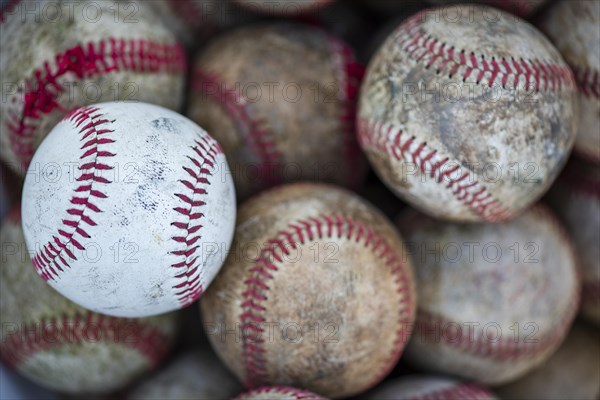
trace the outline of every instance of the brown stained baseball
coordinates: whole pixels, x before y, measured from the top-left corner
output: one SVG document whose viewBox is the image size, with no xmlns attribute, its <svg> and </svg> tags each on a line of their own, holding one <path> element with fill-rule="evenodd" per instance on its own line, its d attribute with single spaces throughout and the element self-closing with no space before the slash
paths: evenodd
<svg viewBox="0 0 600 400">
<path fill-rule="evenodd" d="M 523 399 L 551 399 L 556 400 L 571 399 L 594 400 L 600 398 L 600 343 L 597 330 L 585 324 L 579 322 L 574 324 L 573 328 L 561 346 L 552 357 L 541 366 L 518 380 L 496 389 L 501 398 L 518 400 Z"/>
<path fill-rule="evenodd" d="M 366 399 L 379 400 L 423 400 L 427 399 L 444 400 L 456 400 L 460 399 L 479 400 L 496 400 L 497 398 L 494 394 L 487 389 L 476 384 L 463 382 L 448 377 L 432 375 L 409 375 L 390 380 L 369 392 L 365 396 Z"/>
<path fill-rule="evenodd" d="M 231 399 L 243 390 L 241 385 L 222 364 L 212 350 L 202 347 L 186 351 L 159 372 L 142 382 L 128 394 L 127 399 L 131 400 L 168 399 L 188 400 L 199 399 Z"/>
<path fill-rule="evenodd" d="M 556 212 L 562 219 L 573 240 L 577 252 L 580 269 L 582 276 L 582 296 L 580 310 L 583 317 L 600 327 L 600 187 L 600 166 L 584 162 L 573 157 L 563 173 L 548 195 L 548 199 Z"/>
<path fill-rule="evenodd" d="M 488 385 L 498 385 L 514 380 L 537 367 L 550 357 L 559 346 L 569 330 L 578 308 L 580 295 L 580 279 L 576 263 L 576 256 L 568 237 L 549 210 L 540 206 L 535 206 L 514 220 L 500 224 L 460 224 L 437 221 L 416 212 L 403 215 L 399 220 L 399 226 L 408 243 L 415 266 L 419 302 L 416 320 L 411 340 L 406 348 L 406 360 L 424 371 L 450 374 Z"/>
<path fill-rule="evenodd" d="M 479 3 L 498 8 L 509 12 L 513 14 L 524 18 L 532 15 L 544 5 L 548 0 L 426 0 L 429 4 L 438 6 L 462 3 Z"/>
<path fill-rule="evenodd" d="M 114 318 L 91 312 L 78 306 L 60 295 L 37 276 L 25 246 L 19 209 L 12 211 L 0 230 L 0 243 L 3 249 L 0 270 L 0 321 L 3 327 L 0 338 L 0 350 L 4 362 L 29 379 L 44 387 L 64 393 L 76 395 L 87 394 L 106 394 L 124 387 L 152 369 L 158 367 L 169 353 L 176 336 L 178 323 L 176 314 L 166 314 L 156 317 L 137 319 Z"/>
<path fill-rule="evenodd" d="M 355 102 L 362 69 L 357 63 L 351 50 L 345 43 L 318 28 L 290 23 L 272 23 L 241 28 L 213 40 L 195 60 L 188 116 L 204 128 L 220 142 L 227 157 L 239 199 L 244 199 L 261 190 L 280 183 L 302 180 L 321 181 L 352 187 L 361 184 L 364 173 L 363 158 L 355 138 Z"/>
<path fill-rule="evenodd" d="M 205 294 L 201 302 L 202 318 L 210 341 L 219 356 L 247 387 L 256 388 L 265 385 L 286 385 L 303 388 L 327 397 L 340 398 L 358 394 L 377 384 L 395 365 L 408 339 L 406 331 L 413 320 L 416 300 L 410 260 L 406 257 L 403 240 L 386 218 L 365 201 L 349 192 L 329 185 L 304 183 L 280 186 L 250 199 L 239 209 L 234 247 L 221 272 Z"/>
<path fill-rule="evenodd" d="M 569 0 L 556 2 L 544 16 L 541 22 L 542 29 L 561 53 L 574 72 L 579 88 L 580 107 L 579 112 L 579 128 L 575 145 L 575 151 L 580 155 L 600 165 L 600 48 L 598 44 L 600 40 L 600 1 L 591 1 Z"/>
<path fill-rule="evenodd" d="M 0 158 L 20 175 L 24 175 L 35 151 L 44 137 L 69 111 L 80 106 L 109 101 L 142 101 L 177 110 L 182 106 L 186 63 L 185 52 L 172 33 L 166 28 L 148 4 L 140 1 L 116 2 L 108 0 L 57 3 L 36 1 L 17 2 L 0 15 L 0 81 L 5 91 L 5 98 L 0 104 Z"/>
<path fill-rule="evenodd" d="M 333 2 L 333 0 L 278 0 L 274 1 L 270 0 L 226 0 L 238 6 L 256 13 L 270 15 L 287 16 L 291 16 L 315 12 Z"/>
<path fill-rule="evenodd" d="M 276 386 L 274 387 L 263 387 L 241 394 L 234 399 L 236 400 L 328 400 L 320 395 L 303 390 L 287 387 Z"/>
<path fill-rule="evenodd" d="M 485 6 L 464 5 L 427 10 L 408 19 L 391 34 L 369 64 L 359 97 L 358 128 L 359 141 L 377 174 L 397 195 L 429 215 L 448 220 L 497 222 L 515 217 L 544 194 L 561 170 L 570 153 L 577 128 L 577 89 L 571 70 L 547 39 L 532 26 L 514 16 Z"/>
</svg>

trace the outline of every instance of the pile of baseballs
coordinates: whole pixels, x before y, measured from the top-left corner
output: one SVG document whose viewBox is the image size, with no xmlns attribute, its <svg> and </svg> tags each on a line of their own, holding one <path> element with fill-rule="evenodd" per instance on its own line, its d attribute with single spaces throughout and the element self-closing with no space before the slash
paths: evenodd
<svg viewBox="0 0 600 400">
<path fill-rule="evenodd" d="M 599 399 L 600 390 L 600 0 L 361 1 L 321 0 L 82 0 L 76 1 L 10 0 L 0 10 L 0 219 L 0 343 L 2 398 L 255 399 Z"/>
</svg>

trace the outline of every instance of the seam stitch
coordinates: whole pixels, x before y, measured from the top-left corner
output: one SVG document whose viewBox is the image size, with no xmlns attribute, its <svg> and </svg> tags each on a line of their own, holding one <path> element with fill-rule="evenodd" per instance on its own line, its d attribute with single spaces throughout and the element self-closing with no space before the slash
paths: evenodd
<svg viewBox="0 0 600 400">
<path fill-rule="evenodd" d="M 8 2 L 0 12 L 0 23 L 6 22 L 7 18 L 7 14 L 12 13 L 22 0 L 9 0 Z"/>
<path fill-rule="evenodd" d="M 581 67 L 570 65 L 574 73 L 576 81 L 580 90 L 586 97 L 591 98 L 600 98 L 600 75 L 599 71 L 588 67 Z"/>
<path fill-rule="evenodd" d="M 426 142 L 418 143 L 415 136 L 410 136 L 393 124 L 389 123 L 376 122 L 360 117 L 358 131 L 359 142 L 363 148 L 369 148 L 386 153 L 401 162 L 412 163 L 417 166 L 422 174 L 434 179 L 438 183 L 447 183 L 443 185 L 452 192 L 455 198 L 473 212 L 488 222 L 496 222 L 510 218 L 513 214 L 509 209 L 505 208 L 477 178 L 475 174 L 457 163 L 453 167 L 449 157 L 443 157 L 436 149 L 432 149 Z"/>
<path fill-rule="evenodd" d="M 468 52 L 464 49 L 458 49 L 428 34 L 420 21 L 427 17 L 425 13 L 419 13 L 400 26 L 394 35 L 409 58 L 418 63 L 425 65 L 425 69 L 435 68 L 437 74 L 447 74 L 451 78 L 459 73 L 462 81 L 474 80 L 477 85 L 487 82 L 486 86 L 491 88 L 499 84 L 505 89 L 509 87 L 515 89 L 556 90 L 576 87 L 573 74 L 569 66 L 557 64 L 546 60 L 498 57 L 487 57 L 483 54 L 477 55 L 473 52 Z"/>
<path fill-rule="evenodd" d="M 490 392 L 474 384 L 468 383 L 457 383 L 452 386 L 419 396 L 412 398 L 412 400 L 447 400 L 458 399 L 467 400 L 490 399 Z"/>
<path fill-rule="evenodd" d="M 298 389 L 290 387 L 274 387 L 262 386 L 252 391 L 252 394 L 279 394 L 292 396 L 296 400 L 321 400 L 321 397 L 312 393 Z M 247 398 L 246 396 L 248 393 L 242 394 L 235 400 L 242 400 Z"/>
<path fill-rule="evenodd" d="M 582 296 L 581 289 L 581 273 L 577 266 L 575 272 L 575 292 L 567 306 L 565 314 L 557 325 L 552 327 L 552 331 L 540 340 L 532 343 L 515 343 L 513 339 L 507 339 L 500 338 L 499 342 L 492 343 L 488 340 L 482 340 L 482 334 L 476 335 L 478 339 L 472 340 L 468 336 L 461 335 L 460 340 L 450 341 L 444 334 L 441 342 L 459 350 L 484 358 L 490 358 L 502 362 L 523 358 L 531 357 L 546 349 L 559 345 L 567 334 L 578 311 Z M 535 206 L 530 210 L 549 223 L 566 244 L 574 260 L 578 259 L 577 254 L 570 236 L 552 213 L 543 206 Z M 418 310 L 414 328 L 421 333 L 424 329 L 429 332 L 446 324 L 454 322 L 432 313 L 428 313 Z"/>
<path fill-rule="evenodd" d="M 127 71 L 157 73 L 161 72 L 172 74 L 182 73 L 186 68 L 185 50 L 178 44 L 169 45 L 142 39 L 133 39 L 129 40 L 109 38 L 72 47 L 57 55 L 53 61 L 45 61 L 42 67 L 33 71 L 33 76 L 24 82 L 25 92 L 20 91 L 12 99 L 13 104 L 22 94 L 23 103 L 18 112 L 10 111 L 6 124 L 10 134 L 10 141 L 12 149 L 24 167 L 28 166 L 34 151 L 34 135 L 38 127 L 36 122 L 43 116 L 57 110 L 68 112 L 59 102 L 59 97 L 66 91 L 58 80 L 71 77 L 82 79 L 119 71 Z"/>
<path fill-rule="evenodd" d="M 207 134 L 205 134 L 195 141 L 195 146 L 191 146 L 193 156 L 186 156 L 194 166 L 183 166 L 186 178 L 178 181 L 182 186 L 183 191 L 174 195 L 186 205 L 182 207 L 174 207 L 175 211 L 182 216 L 182 220 L 172 222 L 171 225 L 180 230 L 179 234 L 170 238 L 177 244 L 186 246 L 182 249 L 173 251 L 169 253 L 179 258 L 183 257 L 183 260 L 172 264 L 171 267 L 178 270 L 175 278 L 179 281 L 173 288 L 180 304 L 185 307 L 199 298 L 203 293 L 201 264 L 202 260 L 195 254 L 200 246 L 197 242 L 203 237 L 200 233 L 202 227 L 201 222 L 204 215 L 200 210 L 207 203 L 201 199 L 207 195 L 216 163 L 216 158 L 222 151 L 218 143 Z"/>
<path fill-rule="evenodd" d="M 63 345 L 78 345 L 82 343 L 118 343 L 136 350 L 148 360 L 154 368 L 158 366 L 169 350 L 169 339 L 157 328 L 136 319 L 126 319 L 107 316 L 91 312 L 86 313 L 78 313 L 71 317 L 66 316 L 49 318 L 27 324 L 21 324 L 18 331 L 10 334 L 1 345 L 1 351 L 3 358 L 11 367 L 16 368 L 30 357 L 39 352 L 49 351 Z"/>
<path fill-rule="evenodd" d="M 354 163 L 362 157 L 362 155 L 356 137 L 356 104 L 361 82 L 364 76 L 365 68 L 357 62 L 351 48 L 343 42 L 332 35 L 328 35 L 328 39 L 333 59 L 334 66 L 336 73 L 338 89 L 338 98 L 342 102 L 343 110 L 340 116 L 341 124 L 345 134 L 343 139 L 344 149 L 344 158 L 350 171 L 354 169 Z M 362 183 L 358 181 L 362 177 L 358 174 L 351 174 L 357 180 L 351 184 L 356 187 Z"/>
<path fill-rule="evenodd" d="M 76 187 L 70 199 L 71 208 L 66 209 L 67 217 L 62 220 L 62 225 L 52 237 L 52 240 L 45 244 L 42 249 L 37 251 L 32 260 L 34 266 L 39 275 L 46 281 L 56 279 L 65 268 L 70 268 L 70 262 L 78 260 L 69 247 L 73 247 L 81 251 L 86 249 L 78 240 L 91 238 L 85 227 L 97 226 L 92 216 L 102 211 L 93 199 L 100 201 L 108 196 L 96 186 L 113 183 L 101 176 L 103 171 L 113 170 L 113 166 L 106 164 L 104 159 L 114 157 L 115 153 L 108 151 L 106 147 L 116 142 L 109 136 L 115 130 L 108 127 L 115 121 L 106 119 L 98 107 L 83 107 L 73 111 L 62 120 L 72 122 L 79 130 L 82 154 L 79 159 L 83 164 L 79 165 L 80 176 L 76 180 Z"/>
<path fill-rule="evenodd" d="M 267 300 L 266 294 L 270 288 L 268 282 L 278 270 L 277 263 L 282 262 L 282 254 L 289 254 L 289 250 L 313 241 L 335 237 L 340 238 L 344 237 L 357 243 L 361 242 L 384 261 L 386 266 L 392 269 L 392 273 L 396 276 L 397 292 L 402 294 L 399 318 L 398 322 L 399 326 L 394 343 L 394 348 L 384 368 L 373 382 L 377 382 L 391 371 L 402 352 L 406 339 L 403 326 L 410 322 L 410 310 L 414 301 L 410 294 L 408 278 L 406 274 L 406 267 L 397 253 L 377 232 L 348 216 L 336 215 L 323 215 L 300 220 L 289 224 L 287 229 L 281 231 L 273 238 L 268 240 L 250 270 L 250 277 L 244 281 L 246 289 L 242 294 L 243 302 L 241 306 L 243 311 L 240 317 L 242 331 L 260 335 L 265 330 L 257 325 L 266 321 L 263 315 L 266 309 L 262 302 Z M 249 340 L 243 335 L 242 352 L 243 362 L 246 374 L 245 381 L 247 387 L 255 387 L 268 382 L 267 364 L 263 338 Z"/>
<path fill-rule="evenodd" d="M 259 176 L 264 177 L 264 181 L 271 186 L 281 182 L 281 178 L 278 174 L 269 172 L 271 169 L 278 170 L 277 166 L 281 164 L 284 155 L 278 149 L 270 131 L 264 126 L 268 125 L 264 120 L 255 118 L 249 110 L 247 101 L 238 89 L 237 84 L 235 88 L 228 87 L 215 73 L 196 68 L 193 86 L 195 91 L 217 103 L 229 117 L 247 145 L 259 159 Z"/>
</svg>

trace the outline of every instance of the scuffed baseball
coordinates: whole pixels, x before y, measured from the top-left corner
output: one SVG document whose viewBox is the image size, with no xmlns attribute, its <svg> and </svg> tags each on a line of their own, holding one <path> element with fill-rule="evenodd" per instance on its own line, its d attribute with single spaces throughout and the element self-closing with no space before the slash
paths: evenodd
<svg viewBox="0 0 600 400">
<path fill-rule="evenodd" d="M 588 163 L 573 157 L 557 182 L 549 193 L 548 198 L 555 211 L 562 219 L 573 240 L 577 254 L 582 277 L 582 294 L 580 311 L 583 316 L 600 328 L 600 183 L 600 166 Z"/>
<path fill-rule="evenodd" d="M 229 161 L 239 198 L 244 199 L 261 190 L 280 183 L 304 180 L 329 182 L 351 187 L 360 185 L 364 174 L 363 160 L 355 136 L 355 102 L 362 69 L 356 62 L 352 50 L 340 40 L 317 28 L 293 23 L 270 23 L 241 28 L 213 40 L 195 60 L 188 116 L 209 132 L 221 143 Z"/>
<path fill-rule="evenodd" d="M 575 145 L 577 153 L 596 163 L 600 163 L 600 47 L 598 43 L 600 39 L 600 2 L 592 0 L 567 0 L 565 1 L 558 1 L 550 8 L 541 21 L 541 27 L 562 54 L 573 70 L 579 87 L 579 98 L 580 102 L 579 113 L 579 128 Z"/>
<path fill-rule="evenodd" d="M 187 351 L 176 359 L 169 365 L 154 376 L 149 377 L 130 393 L 127 398 L 131 400 L 151 400 L 174 399 L 182 400 L 209 399 L 229 399 L 241 392 L 241 386 L 234 377 L 230 374 L 211 350 L 207 348 L 201 348 Z"/>
<path fill-rule="evenodd" d="M 600 342 L 598 331 L 582 323 L 576 323 L 564 342 L 554 355 L 538 368 L 516 381 L 497 388 L 497 392 L 502 398 L 518 400 L 523 399 L 553 399 L 558 400 L 569 399 L 594 400 L 600 397 Z"/>
<path fill-rule="evenodd" d="M 0 244 L 2 248 L 2 262 L 0 266 L 0 321 L 3 328 L 0 334 L 0 350 L 3 360 L 27 378 L 47 388 L 69 394 L 94 394 L 109 393 L 125 386 L 160 364 L 171 348 L 177 331 L 177 316 L 173 313 L 155 317 L 134 320 L 110 317 L 88 311 L 78 306 L 57 293 L 36 275 L 24 241 L 19 210 L 15 209 L 0 229 Z"/>
<path fill-rule="evenodd" d="M 447 400 L 457 400 L 461 399 L 478 400 L 494 400 L 498 398 L 487 389 L 472 383 L 466 383 L 455 380 L 451 378 L 432 375 L 410 375 L 388 381 L 366 394 L 365 399 L 382 400 L 420 400 L 424 399 Z"/>
<path fill-rule="evenodd" d="M 577 128 L 577 89 L 571 70 L 548 40 L 532 26 L 516 17 L 484 6 L 463 5 L 424 11 L 408 19 L 392 33 L 370 62 L 360 93 L 358 119 L 359 141 L 376 172 L 396 194 L 422 211 L 436 217 L 450 220 L 496 222 L 513 218 L 543 195 L 559 173 L 569 155 Z"/>
<path fill-rule="evenodd" d="M 220 269 L 232 239 L 236 212 L 234 189 L 225 158 L 218 143 L 201 128 L 176 112 L 151 104 L 111 102 L 77 109 L 56 125 L 35 154 L 23 190 L 23 225 L 28 248 L 34 254 L 33 262 L 38 274 L 60 293 L 81 306 L 113 316 L 140 317 L 159 314 L 184 307 L 198 299 Z"/>
<path fill-rule="evenodd" d="M 160 105 L 177 110 L 182 106 L 186 63 L 186 57 L 183 49 L 145 1 L 88 0 L 73 2 L 57 2 L 49 0 L 19 1 L 0 17 L 0 79 L 6 99 L 0 103 L 0 158 L 22 176 L 24 175 L 35 151 L 42 140 L 59 121 L 73 108 L 100 102 L 122 100 L 129 101 L 136 100 Z"/>
<path fill-rule="evenodd" d="M 378 383 L 394 367 L 408 338 L 406 330 L 413 320 L 415 300 L 410 259 L 405 257 L 403 240 L 385 217 L 359 197 L 334 186 L 307 183 L 281 186 L 254 197 L 240 208 L 232 251 L 222 270 L 200 302 L 204 325 L 212 346 L 236 376 L 250 389 L 266 385 L 286 385 L 303 388 L 327 397 L 338 398 L 359 394 Z"/>
<path fill-rule="evenodd" d="M 498 385 L 516 379 L 540 365 L 551 356 L 561 343 L 569 330 L 579 304 L 580 284 L 575 255 L 568 238 L 556 219 L 546 208 L 537 205 L 513 221 L 495 225 L 485 224 L 456 224 L 437 221 L 417 213 L 404 214 L 398 223 L 408 243 L 415 266 L 419 302 L 413 334 L 406 351 L 406 359 L 416 366 L 426 371 L 450 374 L 490 385 Z"/>
<path fill-rule="evenodd" d="M 272 387 L 263 387 L 241 394 L 234 399 L 236 400 L 326 400 L 324 397 L 307 391 L 288 387 L 274 386 Z"/>
<path fill-rule="evenodd" d="M 275 1 L 267 0 L 227 0 L 239 6 L 257 13 L 269 15 L 290 16 L 313 12 L 318 12 L 320 8 L 324 7 L 330 4 L 334 0 L 279 0 Z"/>
</svg>

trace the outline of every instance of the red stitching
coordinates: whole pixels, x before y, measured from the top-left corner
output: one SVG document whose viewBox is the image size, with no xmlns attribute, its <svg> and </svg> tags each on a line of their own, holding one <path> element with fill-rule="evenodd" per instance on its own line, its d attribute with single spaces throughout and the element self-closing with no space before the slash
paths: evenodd
<svg viewBox="0 0 600 400">
<path fill-rule="evenodd" d="M 322 400 L 324 399 L 320 396 L 310 392 L 297 389 L 290 387 L 281 387 L 283 386 L 271 387 L 263 386 L 251 391 L 247 393 L 243 393 L 237 396 L 234 400 L 242 400 L 250 398 L 250 396 L 264 394 L 279 394 L 287 396 L 294 396 L 293 398 L 296 400 Z"/>
<path fill-rule="evenodd" d="M 69 247 L 73 246 L 79 250 L 84 250 L 84 246 L 78 240 L 90 238 L 85 226 L 95 226 L 96 224 L 92 217 L 94 213 L 102 212 L 95 202 L 107 197 L 97 186 L 112 183 L 96 172 L 100 171 L 111 170 L 113 167 L 105 163 L 105 159 L 116 155 L 106 149 L 107 145 L 113 144 L 115 140 L 108 135 L 115 131 L 105 126 L 114 122 L 104 118 L 104 114 L 99 113 L 100 108 L 92 107 L 83 107 L 73 111 L 65 117 L 63 121 L 70 121 L 75 127 L 79 129 L 82 154 L 79 161 L 83 163 L 79 167 L 80 175 L 76 180 L 78 186 L 72 195 L 70 202 L 72 207 L 66 210 L 68 216 L 62 220 L 63 226 L 58 228 L 57 232 L 52 238 L 32 259 L 33 265 L 40 276 L 46 281 L 57 278 L 64 269 L 70 267 L 70 260 L 78 260 Z"/>
<path fill-rule="evenodd" d="M 193 85 L 194 90 L 211 99 L 221 106 L 224 111 L 229 115 L 232 122 L 236 124 L 238 131 L 242 134 L 247 146 L 251 148 L 260 161 L 259 170 L 259 176 L 270 186 L 281 183 L 281 176 L 273 171 L 280 171 L 277 167 L 281 162 L 283 155 L 278 149 L 269 131 L 265 128 L 266 122 L 261 119 L 254 118 L 247 108 L 247 103 L 241 92 L 237 88 L 230 88 L 224 82 L 220 80 L 217 74 L 198 68 L 195 72 L 195 77 Z"/>
<path fill-rule="evenodd" d="M 457 383 L 452 386 L 438 390 L 419 396 L 411 397 L 411 400 L 484 400 L 491 399 L 493 396 L 491 392 L 474 384 L 468 383 Z"/>
<path fill-rule="evenodd" d="M 353 51 L 347 44 L 333 36 L 329 35 L 328 39 L 332 54 L 334 57 L 335 68 L 337 72 L 338 90 L 339 98 L 343 103 L 344 108 L 340 118 L 345 133 L 344 140 L 344 159 L 350 167 L 349 170 L 354 170 L 356 160 L 361 159 L 362 153 L 358 145 L 356 138 L 356 103 L 360 85 L 364 75 L 365 68 L 356 61 Z M 358 174 L 351 174 L 356 180 L 352 186 L 358 186 L 361 182 L 357 181 L 363 178 Z"/>
<path fill-rule="evenodd" d="M 10 333 L 5 339 L 0 346 L 3 358 L 11 367 L 16 368 L 35 353 L 53 350 L 63 345 L 68 345 L 86 343 L 118 343 L 136 350 L 148 359 L 152 366 L 158 366 L 169 350 L 169 338 L 158 329 L 138 319 L 128 319 L 111 317 L 91 312 L 87 312 L 68 317 L 53 317 L 36 322 L 20 325 L 18 331 Z"/>
<path fill-rule="evenodd" d="M 195 254 L 200 246 L 198 242 L 201 238 L 200 231 L 202 227 L 200 223 L 204 215 L 198 208 L 205 206 L 206 202 L 200 199 L 207 195 L 211 177 L 215 168 L 217 155 L 222 154 L 222 150 L 217 142 L 207 134 L 194 141 L 196 146 L 192 146 L 192 156 L 187 156 L 194 166 L 182 167 L 187 178 L 179 181 L 186 193 L 175 193 L 176 197 L 186 205 L 182 207 L 174 207 L 175 211 L 183 216 L 183 220 L 171 222 L 171 225 L 181 230 L 181 234 L 171 238 L 177 245 L 184 244 L 184 248 L 170 252 L 175 256 L 185 258 L 170 266 L 182 270 L 175 276 L 180 282 L 173 286 L 180 303 L 184 307 L 194 302 L 202 295 L 203 291 L 201 276 L 202 272 L 201 268 L 202 260 Z"/>
<path fill-rule="evenodd" d="M 594 70 L 590 68 L 581 68 L 576 66 L 572 66 L 572 71 L 573 69 L 575 75 L 575 79 L 581 92 L 586 96 L 592 98 L 600 98 L 600 74 L 598 70 Z"/>
<path fill-rule="evenodd" d="M 270 288 L 267 282 L 273 278 L 273 274 L 278 270 L 277 263 L 282 261 L 282 253 L 311 241 L 335 237 L 362 242 L 382 259 L 396 276 L 395 282 L 398 286 L 397 291 L 405 294 L 402 299 L 399 320 L 400 327 L 397 333 L 394 349 L 385 367 L 373 382 L 377 382 L 391 371 L 401 354 L 406 339 L 403 328 L 404 324 L 410 323 L 409 311 L 414 300 L 410 296 L 408 279 L 405 273 L 406 269 L 401 258 L 377 232 L 348 216 L 335 215 L 331 216 L 324 215 L 290 223 L 287 230 L 280 231 L 275 238 L 269 240 L 254 262 L 254 266 L 250 270 L 251 276 L 245 280 L 246 290 L 242 295 L 244 300 L 241 306 L 243 311 L 240 316 L 242 332 L 262 333 L 264 329 L 257 325 L 265 321 L 263 314 L 266 310 L 263 303 L 267 299 L 266 293 Z M 245 382 L 247 387 L 256 387 L 268 383 L 268 375 L 265 356 L 264 339 L 253 339 L 251 343 L 243 334 L 242 355 L 246 373 Z"/>
<path fill-rule="evenodd" d="M 0 11 L 0 23 L 2 23 L 6 21 L 8 14 L 11 14 L 18 5 L 23 0 L 9 0 L 7 4 Z"/>
<path fill-rule="evenodd" d="M 360 144 L 365 148 L 370 148 L 387 153 L 399 161 L 412 163 L 418 167 L 421 173 L 434 179 L 439 183 L 445 182 L 445 187 L 452 191 L 456 198 L 475 213 L 488 222 L 496 222 L 511 218 L 513 213 L 502 205 L 498 200 L 494 198 L 487 188 L 478 181 L 473 173 L 457 164 L 451 168 L 447 165 L 450 161 L 448 157 L 444 157 L 436 150 L 428 146 L 426 142 L 417 143 L 414 136 L 409 136 L 400 129 L 392 124 L 371 121 L 364 118 L 359 118 L 358 135 Z"/>
<path fill-rule="evenodd" d="M 111 38 L 75 46 L 55 56 L 54 63 L 48 61 L 44 62 L 43 67 L 35 70 L 32 77 L 25 81 L 25 93 L 19 92 L 15 96 L 23 96 L 23 104 L 19 113 L 10 112 L 6 125 L 10 133 L 10 141 L 13 151 L 26 169 L 31 160 L 34 150 L 34 136 L 37 129 L 37 122 L 42 116 L 58 109 L 64 112 L 68 111 L 59 103 L 58 98 L 65 90 L 58 81 L 65 76 L 74 76 L 78 79 L 90 78 L 99 75 L 120 71 L 127 71 L 176 74 L 185 71 L 186 65 L 184 49 L 178 44 L 169 45 L 142 39 L 133 39 L 129 40 Z M 16 101 L 17 97 L 13 97 L 12 102 Z"/>
<path fill-rule="evenodd" d="M 576 290 L 568 305 L 567 311 L 558 325 L 549 334 L 534 342 L 515 342 L 513 338 L 501 337 L 496 343 L 483 339 L 481 332 L 474 332 L 472 337 L 468 334 L 449 341 L 447 335 L 436 336 L 435 343 L 443 343 L 459 350 L 484 358 L 490 358 L 502 362 L 531 357 L 546 349 L 554 347 L 561 343 L 568 332 L 578 311 L 581 298 L 581 276 L 579 268 L 575 268 Z M 427 334 L 422 335 L 421 332 L 440 332 L 440 328 L 448 324 L 456 322 L 447 319 L 439 315 L 425 312 L 419 308 L 412 337 L 419 335 L 427 341 Z M 545 219 L 562 238 L 563 242 L 567 244 L 573 259 L 577 260 L 577 254 L 570 236 L 552 213 L 545 207 L 536 204 L 530 211 L 539 215 L 540 219 Z M 427 217 L 427 221 L 434 221 Z M 413 223 L 419 219 L 413 219 Z M 420 218 L 417 213 L 416 218 Z"/>
<path fill-rule="evenodd" d="M 447 74 L 451 78 L 462 71 L 461 76 L 463 81 L 472 80 L 479 85 L 486 79 L 488 87 L 492 87 L 499 84 L 505 89 L 511 85 L 513 89 L 522 88 L 527 89 L 533 87 L 536 91 L 545 90 L 559 90 L 563 88 L 572 88 L 576 86 L 572 71 L 567 65 L 561 65 L 545 60 L 517 58 L 512 57 L 506 58 L 487 57 L 483 54 L 477 55 L 473 52 L 458 49 L 426 32 L 422 23 L 427 17 L 425 13 L 418 13 L 403 24 L 396 30 L 395 37 L 399 42 L 404 52 L 417 63 L 424 64 L 426 69 L 435 68 L 438 74 Z"/>
</svg>

